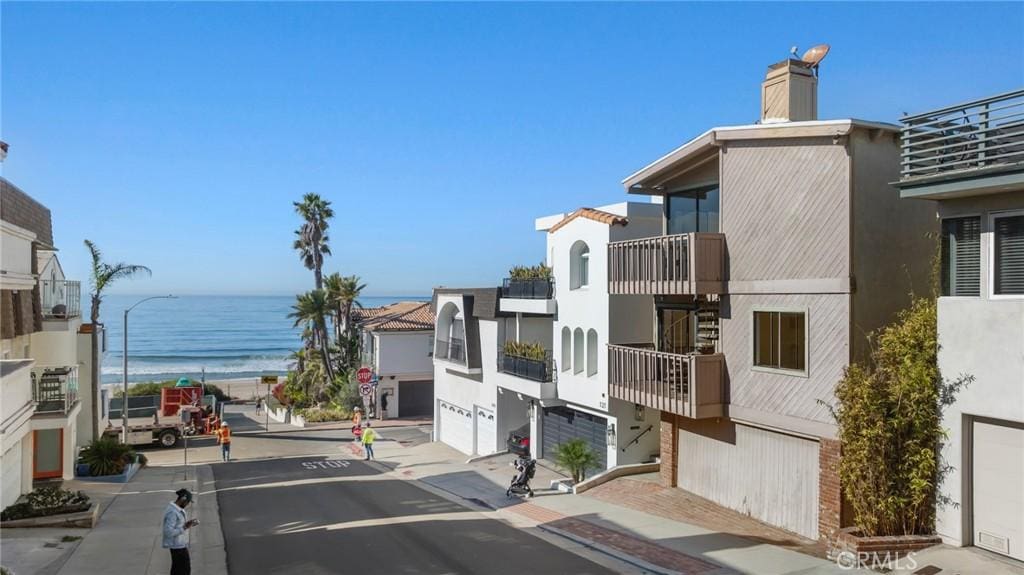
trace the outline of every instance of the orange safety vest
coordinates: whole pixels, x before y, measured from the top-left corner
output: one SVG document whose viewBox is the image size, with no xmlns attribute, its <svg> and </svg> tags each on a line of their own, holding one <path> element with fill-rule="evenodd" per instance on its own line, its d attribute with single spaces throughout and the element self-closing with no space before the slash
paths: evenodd
<svg viewBox="0 0 1024 575">
<path fill-rule="evenodd" d="M 217 435 L 219 443 L 224 444 L 231 444 L 231 436 L 230 429 L 225 427 L 220 427 L 217 431 Z"/>
</svg>

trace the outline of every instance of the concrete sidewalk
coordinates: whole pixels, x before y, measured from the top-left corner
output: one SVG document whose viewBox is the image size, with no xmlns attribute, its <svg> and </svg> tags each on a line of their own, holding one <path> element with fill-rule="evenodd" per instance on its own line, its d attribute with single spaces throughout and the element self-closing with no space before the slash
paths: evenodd
<svg viewBox="0 0 1024 575">
<path fill-rule="evenodd" d="M 591 497 L 564 494 L 548 489 L 549 480 L 563 478 L 557 472 L 539 466 L 533 483 L 536 496 L 529 500 L 505 498 L 505 490 L 514 472 L 509 464 L 515 456 L 505 454 L 468 464 L 465 455 L 441 443 L 436 442 L 407 448 L 394 443 L 375 445 L 378 463 L 391 474 L 404 479 L 416 479 L 430 486 L 482 507 L 494 510 L 495 515 L 517 526 L 543 530 L 606 553 L 653 573 L 748 573 L 760 575 L 806 575 L 851 573 L 828 561 L 772 545 L 724 533 L 715 532 L 692 525 L 617 505 Z"/>
<path fill-rule="evenodd" d="M 190 479 L 184 480 L 184 469 L 180 467 L 143 468 L 132 481 L 123 486 L 103 512 L 96 526 L 89 531 L 56 573 L 60 575 L 106 575 L 112 573 L 130 573 L 142 575 L 166 574 L 170 568 L 170 553 L 161 547 L 162 537 L 162 517 L 167 504 L 174 499 L 174 491 L 183 487 L 192 490 L 196 497 L 188 512 L 190 517 L 200 519 L 200 525 L 190 531 L 190 549 L 194 572 L 214 575 L 227 574 L 226 559 L 216 499 L 213 494 L 213 477 L 208 465 L 190 469 Z"/>
</svg>

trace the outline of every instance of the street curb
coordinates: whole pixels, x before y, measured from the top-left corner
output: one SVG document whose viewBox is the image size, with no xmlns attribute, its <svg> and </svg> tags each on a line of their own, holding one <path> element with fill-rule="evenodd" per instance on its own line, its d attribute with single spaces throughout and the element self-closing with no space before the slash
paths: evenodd
<svg viewBox="0 0 1024 575">
<path fill-rule="evenodd" d="M 195 469 L 195 476 L 197 499 L 197 515 L 201 516 L 199 544 L 197 549 L 198 571 L 204 574 L 217 575 L 226 575 L 228 571 L 226 549 L 216 492 L 214 473 L 208 463 Z"/>
<path fill-rule="evenodd" d="M 686 575 L 680 572 L 669 570 L 607 546 L 543 523 L 539 523 L 535 526 L 541 530 L 563 537 L 581 545 L 609 556 L 620 561 L 633 565 L 651 573 L 659 575 Z"/>
</svg>

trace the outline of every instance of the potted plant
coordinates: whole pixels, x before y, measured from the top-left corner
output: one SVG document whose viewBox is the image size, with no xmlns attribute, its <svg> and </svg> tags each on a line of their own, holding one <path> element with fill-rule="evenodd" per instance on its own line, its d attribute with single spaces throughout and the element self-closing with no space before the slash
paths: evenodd
<svg viewBox="0 0 1024 575">
<path fill-rule="evenodd" d="M 133 464 L 142 463 L 132 447 L 121 443 L 116 438 L 104 437 L 91 442 L 81 451 L 79 471 L 81 471 L 83 466 L 87 467 L 88 475 L 93 477 L 112 476 L 124 474 L 127 468 Z"/>
<path fill-rule="evenodd" d="M 585 477 L 587 469 L 599 467 L 599 460 L 597 453 L 581 438 L 575 438 L 559 445 L 556 450 L 556 462 L 569 471 L 574 483 L 580 483 Z"/>
</svg>

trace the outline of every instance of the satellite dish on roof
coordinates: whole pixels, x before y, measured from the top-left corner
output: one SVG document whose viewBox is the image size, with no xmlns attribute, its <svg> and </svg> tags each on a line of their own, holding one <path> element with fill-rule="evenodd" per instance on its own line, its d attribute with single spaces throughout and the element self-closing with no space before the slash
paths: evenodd
<svg viewBox="0 0 1024 575">
<path fill-rule="evenodd" d="M 830 48 L 829 44 L 821 44 L 812 47 L 805 52 L 801 58 L 803 62 L 810 64 L 813 68 L 817 68 L 821 62 L 829 52 Z"/>
</svg>

